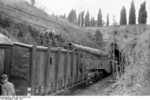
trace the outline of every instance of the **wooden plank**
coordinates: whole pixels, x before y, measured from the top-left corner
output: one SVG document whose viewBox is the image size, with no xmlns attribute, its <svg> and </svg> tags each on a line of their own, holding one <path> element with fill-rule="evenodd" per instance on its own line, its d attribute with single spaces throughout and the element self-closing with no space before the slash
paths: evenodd
<svg viewBox="0 0 150 100">
<path fill-rule="evenodd" d="M 4 49 L 4 56 L 5 54 L 4 61 L 4 71 L 8 76 L 9 78 L 10 76 L 10 71 L 11 57 L 11 49 Z"/>
<path fill-rule="evenodd" d="M 58 77 L 58 71 L 59 61 L 60 49 L 58 49 L 58 51 L 56 55 L 56 62 L 55 66 L 56 64 L 55 68 L 54 79 L 55 79 L 54 82 L 54 92 L 58 91 L 57 90 L 57 87 L 58 83 L 57 85 Z"/>
<path fill-rule="evenodd" d="M 11 74 L 11 69 L 13 66 L 13 61 L 14 57 L 13 59 L 14 46 L 12 46 L 11 51 L 11 56 L 10 69 L 10 73 L 9 71 L 10 75 L 9 80 L 12 81 Z"/>
<path fill-rule="evenodd" d="M 67 64 L 68 62 L 67 67 L 67 74 L 66 72 L 67 76 L 67 80 L 66 78 L 67 82 L 67 88 L 70 84 L 71 74 L 71 66 L 70 68 L 71 64 L 71 53 L 69 51 L 68 56 L 68 60 Z"/>
<path fill-rule="evenodd" d="M 74 71 L 73 73 L 74 69 L 74 54 L 75 56 L 74 52 L 75 54 L 74 50 L 71 57 L 71 86 L 72 86 L 74 79 L 74 74 L 73 76 Z"/>
<path fill-rule="evenodd" d="M 75 85 L 77 82 L 78 75 L 77 77 L 78 73 L 78 54 L 75 54 L 75 61 L 76 59 L 75 64 L 75 71 L 76 69 L 75 74 Z"/>
<path fill-rule="evenodd" d="M 81 63 L 81 51 L 79 51 L 78 54 L 78 71 L 79 69 L 78 76 L 78 82 L 81 81 L 81 76 L 80 78 L 81 74 L 80 75 L 81 71 L 80 73 Z"/>
<path fill-rule="evenodd" d="M 82 75 L 81 80 L 82 82 L 84 78 L 84 65 L 82 61 L 82 67 L 81 65 L 82 69 L 82 72 L 81 77 Z M 81 51 L 81 55 L 83 56 L 83 51 Z"/>
<path fill-rule="evenodd" d="M 77 83 L 79 80 L 79 72 L 80 68 L 79 70 L 80 66 L 80 51 L 78 51 L 77 56 Z"/>
<path fill-rule="evenodd" d="M 48 85 L 47 84 L 47 79 L 49 74 L 47 73 L 49 73 L 48 70 L 49 72 L 48 67 L 50 67 L 50 59 L 51 49 L 52 45 L 50 41 L 48 44 L 47 57 L 47 59 L 45 69 L 45 74 L 44 87 L 44 94 L 48 94 L 46 93 L 47 91 L 46 90 Z"/>
<path fill-rule="evenodd" d="M 68 63 L 69 51 L 67 49 L 65 61 L 64 72 L 64 87 L 66 90 L 67 84 L 66 85 L 67 82 L 67 75 L 66 77 L 67 73 L 67 69 Z"/>
<path fill-rule="evenodd" d="M 26 48 L 32 48 L 33 46 L 29 44 L 26 44 L 18 42 L 14 42 L 14 45 Z"/>
<path fill-rule="evenodd" d="M 30 78 L 31 86 L 31 95 L 35 95 L 34 91 L 35 93 L 34 88 L 35 90 L 35 70 L 36 56 L 36 46 L 35 44 L 32 48 L 31 53 L 31 68 L 30 66 L 31 70 L 30 68 L 31 75 L 30 73 L 31 77 Z"/>
<path fill-rule="evenodd" d="M 12 45 L 0 44 L 0 48 L 5 48 L 3 49 L 8 48 L 12 48 L 13 45 Z"/>
</svg>

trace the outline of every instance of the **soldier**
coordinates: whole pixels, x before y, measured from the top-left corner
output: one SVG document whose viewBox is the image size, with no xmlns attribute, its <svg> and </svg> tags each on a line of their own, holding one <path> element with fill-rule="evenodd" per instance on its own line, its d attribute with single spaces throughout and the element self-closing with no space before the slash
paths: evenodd
<svg viewBox="0 0 150 100">
<path fill-rule="evenodd" d="M 13 83 L 9 82 L 8 79 L 7 75 L 5 74 L 4 73 L 1 77 L 2 84 L 1 87 L 2 95 L 5 96 L 11 96 L 15 95 L 15 91 Z"/>
<path fill-rule="evenodd" d="M 113 54 L 110 56 L 114 56 L 115 59 L 114 59 L 117 64 L 120 65 L 121 60 L 120 62 L 121 58 L 120 60 L 121 54 L 121 53 L 118 48 L 117 44 L 113 43 L 111 45 L 111 52 L 109 53 Z"/>
<path fill-rule="evenodd" d="M 52 41 L 53 46 L 56 47 L 59 45 L 55 42 L 58 42 L 58 39 L 62 36 L 54 31 L 50 30 L 45 30 L 47 31 L 42 32 L 41 37 L 45 39 L 44 40 L 49 41 Z M 43 40 L 43 44 L 44 44 L 44 42 Z"/>
</svg>

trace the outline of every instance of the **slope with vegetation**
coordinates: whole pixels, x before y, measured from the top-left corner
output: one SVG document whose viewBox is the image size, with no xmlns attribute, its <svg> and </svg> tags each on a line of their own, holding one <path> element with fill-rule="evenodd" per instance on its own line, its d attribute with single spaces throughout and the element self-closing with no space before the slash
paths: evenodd
<svg viewBox="0 0 150 100">
<path fill-rule="evenodd" d="M 47 29 L 51 29 L 56 31 L 57 33 L 61 34 L 64 41 L 77 43 L 78 44 L 86 45 L 92 47 L 99 47 L 89 39 L 87 38 L 88 36 L 88 31 L 85 30 L 79 27 L 69 23 L 68 21 L 61 19 L 53 17 L 49 15 L 43 11 L 31 5 L 27 2 L 22 0 L 0 0 L 0 13 L 1 11 L 0 18 L 0 32 L 10 37 L 12 40 L 17 41 L 21 41 L 26 43 L 35 44 L 37 43 L 39 35 L 41 32 Z"/>
<path fill-rule="evenodd" d="M 88 30 L 81 28 L 70 23 L 65 20 L 53 17 L 49 15 L 43 11 L 31 5 L 27 2 L 22 0 L 0 0 L 0 33 L 1 33 L 7 36 L 13 41 L 17 41 L 29 44 L 38 44 L 39 46 L 39 37 L 41 32 L 48 29 L 54 30 L 58 33 L 62 35 L 62 39 L 59 42 L 63 43 L 64 41 L 69 42 L 71 42 L 95 48 L 96 48 L 100 47 L 92 41 L 90 37 L 89 39 L 90 34 L 89 34 Z M 13 64 L 11 71 L 12 82 L 14 83 L 16 89 L 21 88 L 28 85 L 30 81 L 29 80 L 29 75 L 30 63 L 29 65 L 30 57 L 28 49 L 16 47 L 14 51 L 16 51 L 14 55 Z M 1 61 L 3 59 L 1 58 L 0 58 Z"/>
<path fill-rule="evenodd" d="M 150 93 L 149 89 L 150 85 L 150 77 L 149 79 L 150 71 L 150 65 L 149 61 L 150 53 L 149 55 L 150 45 L 150 40 L 149 42 L 150 36 L 149 37 L 150 31 L 150 25 L 125 25 L 123 26 L 106 27 L 96 28 L 89 28 L 89 30 L 94 32 L 94 31 L 98 30 L 102 33 L 100 34 L 105 34 L 104 38 L 106 38 L 104 40 L 108 42 L 112 42 L 113 40 L 114 39 L 118 45 L 120 50 L 124 56 L 125 58 L 125 64 L 124 62 L 125 67 L 125 71 L 124 73 L 112 87 L 106 90 L 106 94 L 113 95 L 149 95 Z"/>
</svg>

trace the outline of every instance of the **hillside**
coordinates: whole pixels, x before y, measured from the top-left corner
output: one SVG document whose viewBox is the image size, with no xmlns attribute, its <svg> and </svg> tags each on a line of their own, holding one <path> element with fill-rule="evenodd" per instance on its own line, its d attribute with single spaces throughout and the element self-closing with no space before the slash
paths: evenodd
<svg viewBox="0 0 150 100">
<path fill-rule="evenodd" d="M 106 94 L 111 95 L 150 95 L 150 81 L 149 77 L 150 73 L 150 66 L 149 59 L 150 55 L 149 52 L 150 48 L 149 43 L 150 35 L 150 25 L 129 25 L 127 26 L 122 26 L 108 27 L 104 27 L 98 28 L 101 32 L 103 34 L 105 34 L 104 39 L 105 37 L 105 41 L 111 41 L 114 37 L 116 41 L 116 42 L 119 46 L 119 48 L 125 58 L 124 67 L 125 67 L 125 71 L 124 73 L 112 87 L 107 90 L 106 89 Z M 97 30 L 97 28 L 90 28 L 89 29 L 91 32 Z"/>
<path fill-rule="evenodd" d="M 150 30 L 150 25 L 124 25 L 122 26 L 116 26 L 102 27 L 96 28 L 98 27 L 92 28 L 85 28 L 92 34 L 94 34 L 96 30 L 100 30 L 100 31 L 103 36 L 104 41 L 108 43 L 110 43 L 114 41 L 114 38 L 115 40 L 119 46 L 120 49 L 124 49 L 124 47 L 129 43 L 133 43 L 130 41 L 132 41 L 136 38 L 137 38 L 142 34 L 147 31 L 149 32 Z"/>
<path fill-rule="evenodd" d="M 69 23 L 68 21 L 61 19 L 52 17 L 43 11 L 35 7 L 30 5 L 28 2 L 21 0 L 0 0 L 0 23 L 0 32 L 10 37 L 12 40 L 17 41 L 21 41 L 27 43 L 34 44 L 32 43 L 36 44 L 38 39 L 37 38 L 42 31 L 47 29 L 51 29 L 56 31 L 57 33 L 61 34 L 63 39 L 68 42 L 73 42 L 75 43 L 98 48 L 98 46 L 88 38 L 89 33 L 88 32 L 88 31 L 84 29 Z"/>
</svg>

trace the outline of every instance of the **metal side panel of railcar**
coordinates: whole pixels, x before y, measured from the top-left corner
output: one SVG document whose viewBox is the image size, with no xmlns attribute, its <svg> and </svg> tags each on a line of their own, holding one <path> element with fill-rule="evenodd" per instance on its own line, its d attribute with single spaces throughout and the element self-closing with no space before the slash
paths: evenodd
<svg viewBox="0 0 150 100">
<path fill-rule="evenodd" d="M 47 56 L 47 50 L 37 50 L 36 52 L 36 56 L 35 71 L 35 78 L 34 76 L 35 80 L 34 78 L 35 82 L 34 81 L 35 85 L 35 95 L 40 94 L 44 94 L 44 89 L 46 89 L 45 86 L 45 80 L 46 76 L 45 78 L 45 73 L 47 69 L 46 68 L 47 64 L 46 66 Z"/>
<path fill-rule="evenodd" d="M 57 52 L 61 54 L 57 55 L 59 56 L 58 69 L 57 73 L 58 71 L 57 75 L 58 73 L 57 84 L 57 89 L 59 90 L 63 88 L 64 86 L 64 76 L 65 70 L 64 72 L 65 68 L 65 56 L 66 54 L 67 53 L 63 52 L 59 51 L 61 52 Z"/>
<path fill-rule="evenodd" d="M 14 84 L 17 96 L 18 95 L 27 95 L 28 90 L 27 92 L 27 90 L 30 85 L 30 49 L 28 48 L 26 48 L 14 45 L 12 51 L 12 59 L 11 59 L 12 61 L 10 73 L 10 81 Z"/>
</svg>

